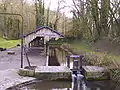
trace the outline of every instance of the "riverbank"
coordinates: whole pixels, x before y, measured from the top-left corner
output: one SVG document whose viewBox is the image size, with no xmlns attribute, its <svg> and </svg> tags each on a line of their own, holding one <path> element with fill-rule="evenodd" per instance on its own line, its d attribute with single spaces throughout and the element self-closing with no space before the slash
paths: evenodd
<svg viewBox="0 0 120 90">
<path fill-rule="evenodd" d="M 75 43 L 69 44 L 65 43 L 60 46 L 63 48 L 68 52 L 70 52 L 69 54 L 73 53 L 76 54 L 82 55 L 84 56 L 83 60 L 83 64 L 85 65 L 94 66 L 98 66 L 106 68 L 107 71 L 105 72 L 109 72 L 110 78 L 112 80 L 116 82 L 120 82 L 119 77 L 120 77 L 120 73 L 119 64 L 117 63 L 115 58 L 107 53 L 105 53 L 95 52 L 90 49 L 89 48 L 87 51 L 88 45 L 86 49 L 86 46 L 82 46 L 82 50 L 81 48 L 81 44 L 80 47 L 78 42 L 78 45 L 74 44 Z"/>
<path fill-rule="evenodd" d="M 106 45 L 106 43 L 103 43 L 103 44 L 102 46 L 105 46 L 102 50 L 102 47 L 100 48 L 100 47 L 98 48 L 99 45 L 95 45 L 101 42 L 102 43 L 102 41 L 100 41 L 95 44 L 92 44 L 85 41 L 73 40 L 75 41 L 68 41 L 68 42 L 63 44 L 63 46 L 71 51 L 76 54 L 83 54 L 86 58 L 87 61 L 89 61 L 89 64 L 94 65 L 92 64 L 97 65 L 101 66 L 101 65 L 105 66 L 109 66 L 110 63 L 111 67 L 120 67 L 120 56 L 114 53 L 115 52 L 118 53 L 116 52 L 118 51 L 113 51 L 115 49 L 113 48 L 112 50 L 111 47 L 113 46 L 111 45 L 110 48 L 109 45 L 106 46 Z M 111 49 L 113 53 L 107 50 L 110 49 L 109 48 Z M 106 49 L 104 51 L 104 48 L 106 48 L 107 46 L 108 49 Z M 96 63 L 93 62 L 95 61 Z M 103 41 L 104 42 L 106 41 Z"/>
<path fill-rule="evenodd" d="M 88 54 L 92 54 L 99 57 L 100 55 L 100 57 L 103 56 L 104 57 L 105 55 L 105 57 L 110 59 L 107 61 L 111 60 L 109 61 L 113 61 L 112 62 L 115 66 L 116 67 L 120 67 L 119 64 L 120 66 L 120 54 L 119 56 L 120 47 L 118 47 L 119 45 L 115 43 L 113 43 L 110 41 L 106 39 L 102 39 L 100 40 L 95 43 L 89 43 L 85 41 L 81 41 L 77 40 L 69 42 L 68 41 L 69 47 L 73 50 L 71 51 L 75 52 L 79 54 L 83 53 L 83 54 L 87 53 Z"/>
</svg>

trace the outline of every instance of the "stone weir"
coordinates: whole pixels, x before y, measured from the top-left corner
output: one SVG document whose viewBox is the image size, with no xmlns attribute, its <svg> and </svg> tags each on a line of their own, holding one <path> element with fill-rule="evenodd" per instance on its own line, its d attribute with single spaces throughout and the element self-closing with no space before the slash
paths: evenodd
<svg viewBox="0 0 120 90">
<path fill-rule="evenodd" d="M 72 72 L 68 67 L 64 66 L 37 66 L 34 70 L 28 69 L 22 69 L 24 68 L 19 69 L 18 74 L 22 76 L 26 76 L 33 77 L 37 78 L 41 80 L 67 80 L 71 81 L 72 79 Z"/>
</svg>

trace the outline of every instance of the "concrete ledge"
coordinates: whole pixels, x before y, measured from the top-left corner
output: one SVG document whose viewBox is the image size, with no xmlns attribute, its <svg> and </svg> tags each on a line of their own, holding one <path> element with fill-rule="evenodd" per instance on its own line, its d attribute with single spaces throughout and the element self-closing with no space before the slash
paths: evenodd
<svg viewBox="0 0 120 90">
<path fill-rule="evenodd" d="M 23 69 L 19 69 L 18 73 L 20 74 L 18 75 L 24 76 L 28 76 L 33 77 L 44 80 L 72 80 L 72 72 L 68 67 L 62 66 L 38 66 L 35 70 Z"/>
<path fill-rule="evenodd" d="M 35 70 L 24 69 L 20 68 L 18 72 L 19 75 L 24 76 L 34 77 L 35 75 Z"/>
<path fill-rule="evenodd" d="M 108 71 L 107 73 L 104 67 L 94 66 L 83 66 L 83 68 L 85 71 L 85 78 L 88 80 L 104 80 L 109 79 Z"/>
</svg>

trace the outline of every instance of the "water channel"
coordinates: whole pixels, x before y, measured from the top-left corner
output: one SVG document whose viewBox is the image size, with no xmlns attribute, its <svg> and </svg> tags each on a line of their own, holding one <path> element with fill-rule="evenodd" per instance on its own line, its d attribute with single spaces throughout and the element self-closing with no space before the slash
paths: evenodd
<svg viewBox="0 0 120 90">
<path fill-rule="evenodd" d="M 65 82 L 61 81 L 39 81 L 41 82 L 37 82 L 33 84 L 31 84 L 21 88 L 20 90 L 120 90 L 120 86 L 118 85 L 117 85 L 111 81 L 87 81 L 84 85 L 84 82 L 76 81 L 78 82 L 71 82 L 63 81 Z"/>
<path fill-rule="evenodd" d="M 68 81 L 43 81 L 39 80 L 41 81 L 38 80 L 35 82 L 29 85 L 23 86 L 25 87 L 20 87 L 20 90 L 120 90 L 120 85 L 117 84 L 109 80 L 101 81 L 87 81 L 80 79 L 75 78 L 73 74 L 73 80 L 72 82 Z M 50 49 L 50 56 L 53 56 L 49 58 L 49 61 L 48 65 L 51 66 L 66 65 L 66 58 L 67 52 L 66 52 L 62 50 L 57 48 L 52 48 L 54 49 Z M 72 63 L 71 61 L 71 65 L 72 67 Z M 52 59 L 52 63 L 51 61 Z M 54 63 L 53 61 L 54 59 Z"/>
</svg>

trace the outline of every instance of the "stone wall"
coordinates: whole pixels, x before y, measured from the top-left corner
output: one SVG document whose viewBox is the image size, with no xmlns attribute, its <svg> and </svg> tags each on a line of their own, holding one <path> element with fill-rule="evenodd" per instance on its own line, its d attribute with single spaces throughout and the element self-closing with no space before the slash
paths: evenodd
<svg viewBox="0 0 120 90">
<path fill-rule="evenodd" d="M 68 67 L 60 66 L 40 66 L 38 67 L 34 70 L 24 69 L 20 68 L 22 69 L 19 69 L 18 74 L 22 76 L 26 76 L 33 77 L 43 80 L 66 80 L 71 81 L 72 79 L 72 72 Z"/>
</svg>

